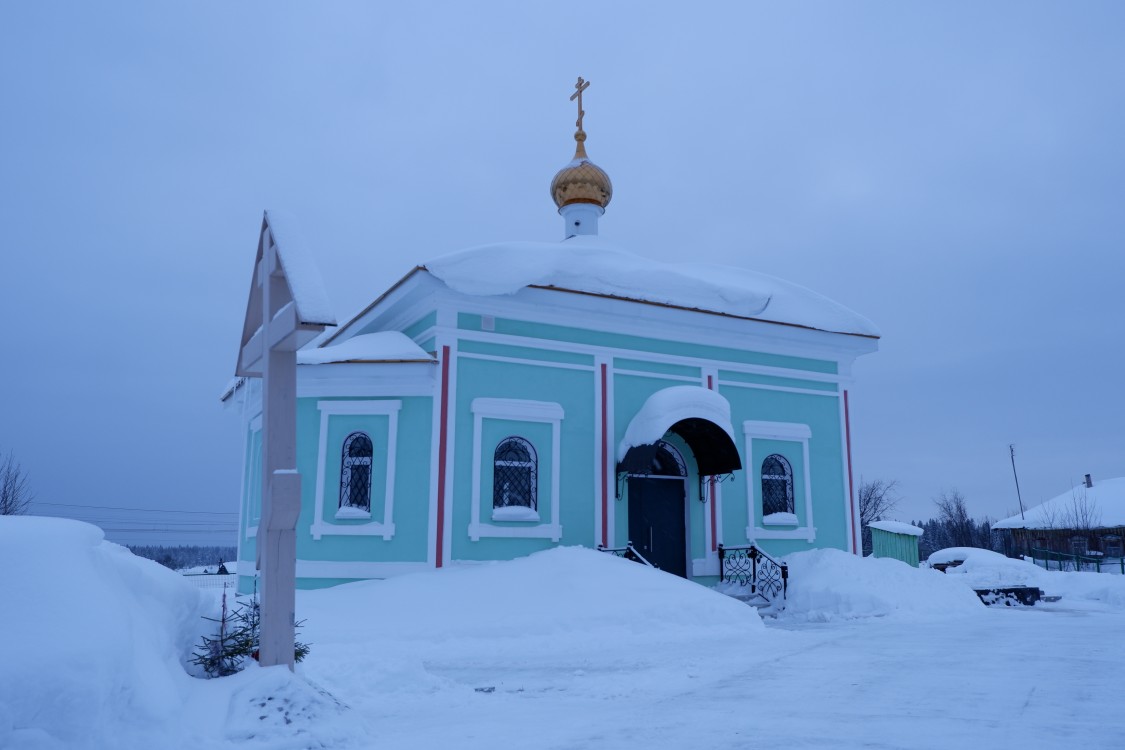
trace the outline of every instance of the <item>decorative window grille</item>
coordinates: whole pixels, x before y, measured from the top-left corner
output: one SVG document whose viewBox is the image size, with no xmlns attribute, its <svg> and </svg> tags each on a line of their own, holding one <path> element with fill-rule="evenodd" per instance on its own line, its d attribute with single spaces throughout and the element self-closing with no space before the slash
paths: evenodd
<svg viewBox="0 0 1125 750">
<path fill-rule="evenodd" d="M 509 436 L 500 441 L 494 451 L 493 508 L 522 507 L 537 511 L 537 456 L 534 448 L 530 442 L 521 437 Z"/>
<path fill-rule="evenodd" d="M 340 508 L 348 507 L 370 512 L 371 502 L 371 485 L 373 445 L 369 436 L 362 432 L 354 432 L 345 439 L 342 452 L 340 499 Z"/>
<path fill-rule="evenodd" d="M 762 496 L 762 515 L 766 516 L 776 513 L 794 513 L 795 509 L 792 467 L 786 458 L 778 454 L 771 454 L 764 459 L 761 470 Z"/>
</svg>

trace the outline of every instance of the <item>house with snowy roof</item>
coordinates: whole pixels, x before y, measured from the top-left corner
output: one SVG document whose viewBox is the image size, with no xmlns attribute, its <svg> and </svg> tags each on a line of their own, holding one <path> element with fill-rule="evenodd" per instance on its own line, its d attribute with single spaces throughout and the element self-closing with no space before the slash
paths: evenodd
<svg viewBox="0 0 1125 750">
<path fill-rule="evenodd" d="M 554 176 L 549 191 L 563 220 L 563 241 L 506 243 L 463 250 L 420 264 L 361 312 L 297 352 L 297 464 L 302 502 L 297 527 L 297 586 L 308 588 L 482 561 L 510 559 L 562 544 L 616 551 L 705 584 L 719 581 L 722 558 L 745 562 L 748 548 L 776 556 L 817 547 L 858 550 L 860 529 L 852 491 L 848 390 L 855 358 L 877 350 L 878 332 L 871 321 L 799 285 L 745 269 L 653 261 L 599 239 L 597 226 L 613 196 L 610 177 L 586 155 L 580 98 L 575 157 Z M 262 492 L 261 384 L 252 379 L 237 381 L 222 398 L 243 413 L 245 432 L 238 565 L 241 591 L 252 587 Z M 283 247 L 300 243 L 268 212 L 262 224 L 259 247 Z"/>
<path fill-rule="evenodd" d="M 1006 551 L 1010 554 L 1036 555 L 1041 552 L 1091 557 L 1121 558 L 1125 552 L 1125 477 L 1096 481 L 1086 474 L 1085 481 L 1065 492 L 1029 509 L 1025 513 L 993 523 L 992 529 L 1007 535 Z"/>
</svg>

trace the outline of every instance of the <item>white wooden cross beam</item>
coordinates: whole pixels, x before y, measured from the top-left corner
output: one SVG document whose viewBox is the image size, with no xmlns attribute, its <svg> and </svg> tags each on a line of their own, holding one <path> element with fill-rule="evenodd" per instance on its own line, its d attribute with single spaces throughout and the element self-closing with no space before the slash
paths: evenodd
<svg viewBox="0 0 1125 750">
<path fill-rule="evenodd" d="M 241 377 L 262 377 L 263 494 L 257 545 L 257 566 L 261 576 L 259 660 L 263 666 L 286 664 L 291 670 L 294 664 L 296 551 L 295 528 L 301 506 L 301 482 L 296 467 L 296 351 L 329 326 L 336 326 L 318 271 L 295 237 L 278 231 L 276 218 L 265 212 L 263 217 L 236 372 Z"/>
</svg>

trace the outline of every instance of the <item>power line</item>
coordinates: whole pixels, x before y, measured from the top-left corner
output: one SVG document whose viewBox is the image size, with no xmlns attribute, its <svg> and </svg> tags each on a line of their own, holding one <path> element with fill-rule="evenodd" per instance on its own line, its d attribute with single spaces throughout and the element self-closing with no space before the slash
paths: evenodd
<svg viewBox="0 0 1125 750">
<path fill-rule="evenodd" d="M 162 513 L 196 514 L 209 515 L 238 515 L 238 512 L 202 511 L 174 510 L 147 508 L 137 508 L 106 506 L 54 503 L 36 501 L 34 505 L 40 505 L 58 507 L 68 507 L 104 510 L 131 511 Z"/>
<path fill-rule="evenodd" d="M 136 519 L 101 517 L 82 514 L 75 514 L 73 515 L 47 515 L 42 517 L 63 518 L 97 524 L 105 523 L 116 524 L 153 524 L 155 519 Z M 180 521 L 176 520 L 160 521 L 164 526 L 222 526 L 222 528 L 237 529 L 237 522 L 216 519 L 212 521 Z"/>
</svg>

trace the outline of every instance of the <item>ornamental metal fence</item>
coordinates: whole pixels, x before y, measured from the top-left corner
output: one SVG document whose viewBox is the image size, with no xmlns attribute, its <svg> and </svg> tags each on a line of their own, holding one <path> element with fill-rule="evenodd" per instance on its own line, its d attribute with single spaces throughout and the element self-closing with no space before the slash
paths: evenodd
<svg viewBox="0 0 1125 750">
<path fill-rule="evenodd" d="M 1096 555 L 1086 555 L 1062 553 L 1044 549 L 1032 548 L 1030 554 L 1033 562 L 1049 570 L 1109 573 L 1125 575 L 1125 557 L 1108 557 Z"/>
<path fill-rule="evenodd" d="M 720 583 L 730 582 L 749 587 L 752 595 L 757 594 L 775 606 L 781 604 L 787 595 L 788 567 L 753 545 L 745 546 L 731 546 L 718 545 L 718 553 L 720 565 Z"/>
</svg>

